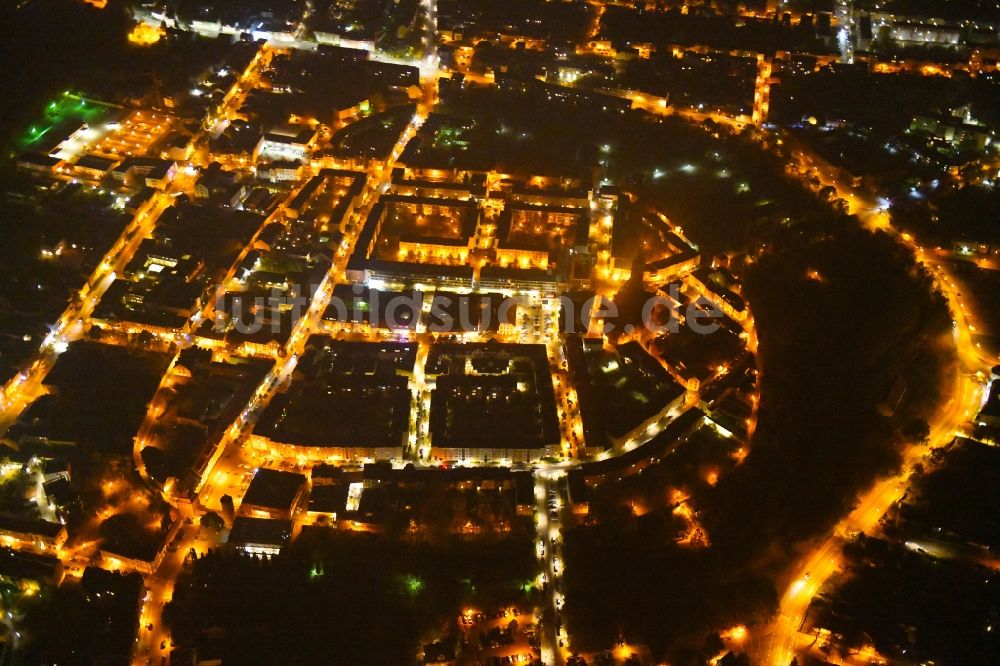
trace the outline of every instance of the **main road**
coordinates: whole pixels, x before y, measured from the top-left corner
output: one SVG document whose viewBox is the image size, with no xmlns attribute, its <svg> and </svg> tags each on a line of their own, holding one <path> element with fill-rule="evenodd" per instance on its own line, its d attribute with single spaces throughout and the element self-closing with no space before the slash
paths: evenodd
<svg viewBox="0 0 1000 666">
<path fill-rule="evenodd" d="M 565 494 L 565 472 L 561 467 L 535 469 L 535 492 L 536 554 L 540 560 L 541 570 L 538 580 L 543 590 L 542 605 L 537 611 L 542 662 L 547 666 L 557 666 L 564 663 L 569 653 L 566 629 L 562 623 L 561 612 L 564 601 L 564 594 L 561 580 L 563 569 L 561 521 L 568 504 Z"/>
</svg>

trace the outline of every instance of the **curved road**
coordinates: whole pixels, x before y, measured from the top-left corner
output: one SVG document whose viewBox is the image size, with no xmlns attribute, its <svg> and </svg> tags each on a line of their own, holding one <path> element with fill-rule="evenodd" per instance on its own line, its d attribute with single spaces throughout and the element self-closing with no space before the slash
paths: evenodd
<svg viewBox="0 0 1000 666">
<path fill-rule="evenodd" d="M 855 508 L 836 526 L 831 534 L 808 553 L 793 567 L 775 620 L 756 637 L 757 654 L 754 663 L 787 666 L 799 650 L 812 642 L 812 637 L 798 633 L 812 599 L 840 565 L 842 549 L 846 539 L 855 532 L 867 532 L 876 527 L 879 520 L 905 492 L 914 465 L 922 460 L 931 450 L 948 444 L 979 408 L 982 386 L 975 374 L 988 371 L 996 361 L 983 354 L 971 335 L 974 330 L 953 279 L 946 269 L 927 260 L 923 249 L 915 244 L 909 236 L 895 233 L 889 226 L 888 215 L 871 194 L 838 181 L 828 167 L 802 149 L 795 152 L 801 166 L 818 169 L 823 184 L 835 187 L 838 195 L 847 201 L 851 212 L 859 217 L 866 226 L 895 235 L 900 242 L 912 250 L 917 258 L 935 277 L 936 285 L 947 298 L 955 321 L 954 334 L 959 366 L 951 396 L 933 423 L 927 443 L 908 447 L 904 454 L 900 473 L 890 478 L 880 480 L 860 498 Z"/>
</svg>

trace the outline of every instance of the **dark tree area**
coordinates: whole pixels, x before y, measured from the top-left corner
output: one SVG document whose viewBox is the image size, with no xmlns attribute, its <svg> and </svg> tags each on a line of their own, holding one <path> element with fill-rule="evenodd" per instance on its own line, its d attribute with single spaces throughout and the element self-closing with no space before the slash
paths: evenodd
<svg viewBox="0 0 1000 666">
<path fill-rule="evenodd" d="M 131 654 L 138 626 L 138 613 L 144 588 L 143 581 L 139 574 L 122 575 L 95 568 L 88 568 L 79 583 L 68 582 L 38 598 L 37 603 L 28 610 L 22 624 L 21 664 L 105 664 L 111 666 L 131 664 Z"/>
<path fill-rule="evenodd" d="M 913 113 L 949 104 L 972 102 L 978 116 L 990 124 L 996 121 L 996 83 L 987 78 L 974 77 L 926 77 L 915 73 L 888 75 L 859 70 L 844 73 L 823 69 L 817 72 L 802 76 L 784 76 L 780 85 L 772 89 L 770 119 L 775 122 L 789 124 L 800 122 L 804 117 L 813 116 L 823 122 L 829 119 L 842 119 L 884 133 L 898 132 L 909 125 Z M 891 98 L 892 104 L 884 103 Z"/>
<path fill-rule="evenodd" d="M 822 532 L 849 507 L 858 491 L 898 463 L 899 429 L 906 423 L 880 414 L 879 407 L 901 377 L 911 391 L 933 404 L 941 376 L 928 376 L 911 361 L 931 348 L 928 364 L 948 354 L 938 346 L 950 329 L 951 320 L 946 303 L 908 251 L 884 234 L 871 234 L 846 219 L 834 236 L 817 229 L 797 228 L 779 236 L 748 271 L 744 285 L 757 321 L 762 378 L 758 428 L 747 463 L 722 482 L 710 510 L 721 547 L 749 554 L 766 543 L 790 543 Z M 904 403 L 896 414 L 912 413 Z"/>
<path fill-rule="evenodd" d="M 826 627 L 845 638 L 840 647 L 846 654 L 871 642 L 880 653 L 911 663 L 952 663 L 973 666 L 995 664 L 1000 651 L 1000 636 L 995 627 L 1000 609 L 1000 587 L 995 573 L 930 558 L 911 551 L 901 545 L 870 538 L 861 538 L 845 550 L 848 557 L 847 576 L 816 608 L 816 626 Z"/>
<path fill-rule="evenodd" d="M 124 513 L 115 515 L 103 521 L 99 527 L 99 534 L 103 540 L 101 549 L 120 555 L 148 560 L 152 560 L 162 544 L 169 526 L 169 518 L 165 515 L 161 515 L 159 524 L 150 526 L 133 513 Z"/>
<path fill-rule="evenodd" d="M 75 342 L 59 359 L 46 379 L 46 383 L 57 388 L 58 398 L 48 418 L 51 430 L 48 435 L 54 438 L 78 442 L 81 454 L 90 454 L 98 460 L 109 455 L 131 455 L 134 436 L 146 412 L 147 404 L 154 394 L 169 361 L 166 355 L 136 351 L 86 342 Z M 97 472 L 88 465 L 86 472 Z M 113 376 L 114 381 L 104 381 Z"/>
<path fill-rule="evenodd" d="M 787 143 L 780 144 L 751 128 L 737 134 L 708 120 L 702 131 L 719 136 L 714 148 L 699 156 L 699 165 L 693 173 L 676 172 L 657 180 L 644 180 L 637 189 L 641 206 L 636 206 L 640 211 L 661 210 L 693 240 L 706 255 L 746 251 L 783 229 L 793 220 L 811 220 L 820 225 L 834 224 L 836 217 L 828 202 L 820 200 L 797 178 L 789 174 L 783 166 L 791 159 Z M 616 223 L 616 236 L 620 233 Z"/>
<path fill-rule="evenodd" d="M 658 44 L 702 44 L 724 49 L 741 49 L 758 51 L 789 50 L 821 53 L 832 49 L 816 37 L 812 27 L 804 24 L 786 25 L 775 19 L 744 19 L 737 24 L 732 17 L 720 15 L 710 11 L 701 12 L 678 7 L 668 12 L 653 12 L 635 11 L 619 6 L 609 6 L 602 19 L 599 37 L 612 40 L 619 48 L 635 42 L 652 42 Z"/>
<path fill-rule="evenodd" d="M 204 39 L 189 33 L 175 32 L 155 45 L 138 49 L 127 41 L 131 21 L 125 0 L 111 0 L 105 10 L 98 9 L 84 2 L 64 2 L 60 0 L 36 0 L 30 3 L 3 3 L 0 7 L 0 52 L 6 65 L 0 73 L 0 80 L 5 90 L 16 90 L 18 95 L 7 95 L 0 103 L 0 145 L 8 146 L 10 138 L 18 138 L 24 127 L 40 118 L 45 101 L 71 87 L 102 99 L 119 99 L 126 96 L 141 98 L 151 90 L 154 71 L 164 86 L 180 85 L 222 56 L 228 45 L 226 40 Z"/>
<path fill-rule="evenodd" d="M 225 663 L 261 664 L 294 663 L 398 664 L 411 662 L 420 642 L 431 630 L 442 632 L 453 626 L 464 604 L 474 602 L 481 608 L 513 603 L 531 604 L 527 583 L 536 572 L 531 541 L 508 539 L 485 544 L 477 540 L 451 540 L 438 544 L 410 544 L 375 535 L 347 533 L 325 528 L 306 529 L 283 555 L 268 560 L 213 552 L 197 560 L 178 585 L 172 602 L 163 613 L 180 648 L 197 648 L 198 658 L 221 657 Z"/>
<path fill-rule="evenodd" d="M 936 403 L 950 352 L 945 342 L 952 322 L 945 302 L 910 254 L 889 236 L 864 231 L 852 217 L 828 215 L 806 216 L 797 224 L 775 228 L 744 270 L 744 290 L 755 316 L 759 338 L 761 395 L 757 429 L 747 460 L 713 488 L 703 484 L 690 489 L 712 543 L 706 550 L 689 550 L 675 544 L 678 528 L 666 506 L 637 518 L 627 505 L 598 507 L 589 525 L 566 531 L 566 622 L 580 649 L 605 649 L 619 638 L 649 645 L 656 656 L 670 658 L 701 644 L 711 628 L 766 620 L 778 601 L 770 579 L 801 541 L 825 532 L 850 507 L 857 492 L 897 464 L 900 444 L 924 433 L 912 422 Z M 906 395 L 889 417 L 879 408 L 900 381 L 907 386 Z"/>
<path fill-rule="evenodd" d="M 669 512 L 653 512 L 637 519 L 626 507 L 615 516 L 608 515 L 598 526 L 567 531 L 565 543 L 566 571 L 564 577 L 567 601 L 564 613 L 574 648 L 586 651 L 607 649 L 622 638 L 627 642 L 648 645 L 655 656 L 672 660 L 679 655 L 679 641 L 693 635 L 704 637 L 711 627 L 722 627 L 740 622 L 765 621 L 778 600 L 767 577 L 731 568 L 732 560 L 729 553 L 713 546 L 706 550 L 692 550 L 679 547 L 674 541 L 677 531 Z"/>
<path fill-rule="evenodd" d="M 997 222 L 1000 217 L 1000 191 L 977 186 L 969 186 L 954 190 L 950 190 L 932 198 L 933 206 L 904 197 L 897 199 L 892 212 L 893 222 L 913 232 L 930 244 L 946 246 L 953 242 L 968 241 L 995 244 L 1000 240 L 1000 226 Z"/>
<path fill-rule="evenodd" d="M 895 524 L 886 530 L 899 540 L 928 539 L 956 544 L 958 548 L 967 550 L 966 544 L 977 544 L 994 552 L 1000 547 L 1000 449 L 970 440 L 958 439 L 945 451 L 938 450 L 936 463 L 931 470 L 914 478 L 912 488 L 902 506 Z M 974 547 L 971 552 L 976 556 L 988 557 Z"/>
</svg>

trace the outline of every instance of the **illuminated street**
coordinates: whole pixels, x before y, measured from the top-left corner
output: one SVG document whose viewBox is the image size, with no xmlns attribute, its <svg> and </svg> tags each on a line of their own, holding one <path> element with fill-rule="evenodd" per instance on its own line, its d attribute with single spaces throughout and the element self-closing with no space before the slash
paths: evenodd
<svg viewBox="0 0 1000 666">
<path fill-rule="evenodd" d="M 329 663 L 584 666 L 993 663 L 1000 648 L 995 478 L 1000 466 L 1000 271 L 999 11 L 983 3 L 659 3 L 431 0 L 15 1 L 9 11 L 0 242 L 0 637 L 9 663 Z"/>
</svg>

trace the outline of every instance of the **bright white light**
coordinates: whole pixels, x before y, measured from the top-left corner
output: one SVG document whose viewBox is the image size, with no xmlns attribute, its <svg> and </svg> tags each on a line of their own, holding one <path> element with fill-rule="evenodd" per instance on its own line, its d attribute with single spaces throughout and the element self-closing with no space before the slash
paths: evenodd
<svg viewBox="0 0 1000 666">
<path fill-rule="evenodd" d="M 845 26 L 845 28 L 841 28 L 837 35 L 838 47 L 841 53 L 847 53 L 848 45 L 850 37 L 848 31 Z"/>
</svg>

